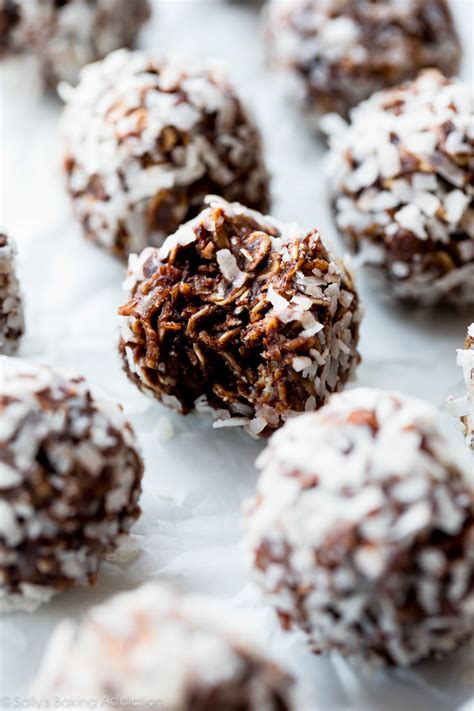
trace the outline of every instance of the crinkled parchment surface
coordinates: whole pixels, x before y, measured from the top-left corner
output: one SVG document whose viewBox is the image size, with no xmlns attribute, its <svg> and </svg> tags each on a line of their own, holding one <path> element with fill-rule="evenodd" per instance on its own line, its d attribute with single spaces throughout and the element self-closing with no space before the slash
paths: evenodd
<svg viewBox="0 0 474 711">
<path fill-rule="evenodd" d="M 122 402 L 138 433 L 146 461 L 142 516 L 134 529 L 140 548 L 137 556 L 104 566 L 96 588 L 76 590 L 56 598 L 33 615 L 17 614 L 4 618 L 0 625 L 1 695 L 9 697 L 11 707 L 18 697 L 26 708 L 29 688 L 51 629 L 64 617 L 79 618 L 89 606 L 106 598 L 111 592 L 132 588 L 144 580 L 159 579 L 176 584 L 180 589 L 219 596 L 248 620 L 254 636 L 294 671 L 310 693 L 303 711 L 322 709 L 452 711 L 467 702 L 473 686 L 472 653 L 465 649 L 445 661 L 428 663 L 411 670 L 361 674 L 339 658 L 311 657 L 300 635 L 281 633 L 272 611 L 262 604 L 257 590 L 249 583 L 240 537 L 240 505 L 252 493 L 255 481 L 253 462 L 262 445 L 231 429 L 214 430 L 206 416 L 176 417 L 135 390 L 122 373 L 116 351 L 116 307 L 125 299 L 121 289 L 123 266 L 82 239 L 69 208 L 59 171 L 60 151 L 57 129 L 60 101 L 39 95 L 33 61 L 16 59 L 3 64 L 1 93 L 2 149 L 2 224 L 18 240 L 20 273 L 26 298 L 27 333 L 19 355 L 42 362 L 76 367 L 96 389 Z M 162 4 L 140 41 L 142 45 L 189 55 L 222 57 L 242 93 L 253 106 L 263 131 L 268 161 L 273 177 L 274 214 L 285 221 L 297 220 L 305 227 L 318 226 L 328 242 L 337 242 L 326 201 L 323 171 L 324 146 L 312 135 L 275 76 L 264 69 L 256 3 L 209 2 L 170 0 Z M 364 361 L 358 372 L 358 384 L 401 389 L 442 406 L 447 394 L 463 395 L 462 373 L 455 363 L 456 348 L 461 346 L 473 314 L 429 313 L 390 305 L 360 277 L 358 281 L 367 311 L 362 330 L 361 349 Z M 456 0 L 454 8 L 465 46 L 464 77 L 472 81 L 474 4 L 469 0 Z M 453 431 L 456 446 L 463 447 L 461 432 Z M 167 440 L 172 422 L 175 436 Z"/>
</svg>

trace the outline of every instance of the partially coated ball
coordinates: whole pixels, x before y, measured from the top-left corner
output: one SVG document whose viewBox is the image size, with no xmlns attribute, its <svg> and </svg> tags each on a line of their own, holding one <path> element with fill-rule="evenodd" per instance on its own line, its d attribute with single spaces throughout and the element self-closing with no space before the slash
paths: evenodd
<svg viewBox="0 0 474 711">
<path fill-rule="evenodd" d="M 340 391 L 353 374 L 360 359 L 357 348 L 361 310 L 350 270 L 327 250 L 318 231 L 303 232 L 294 224 L 286 224 L 237 204 L 210 197 L 208 207 L 168 238 L 160 249 L 148 248 L 138 257 L 131 257 L 126 285 L 130 299 L 121 309 L 121 338 L 119 347 L 126 373 L 141 390 L 184 413 L 207 406 L 217 418 L 216 426 L 242 426 L 253 435 L 268 434 L 297 413 L 321 407 L 332 392 Z"/>
</svg>

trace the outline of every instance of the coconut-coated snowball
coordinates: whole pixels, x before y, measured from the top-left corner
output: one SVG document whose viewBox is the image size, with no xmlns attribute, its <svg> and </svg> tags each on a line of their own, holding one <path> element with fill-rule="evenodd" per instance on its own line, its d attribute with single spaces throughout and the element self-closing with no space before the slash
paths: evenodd
<svg viewBox="0 0 474 711">
<path fill-rule="evenodd" d="M 303 91 L 308 112 L 315 119 L 328 112 L 336 112 L 345 116 L 351 108 L 377 91 L 413 78 L 421 68 L 436 67 L 449 76 L 457 72 L 460 59 L 460 47 L 448 4 L 443 0 L 379 0 L 375 2 L 363 0 L 273 0 L 266 5 L 265 25 L 271 59 L 275 64 L 286 68 L 295 76 Z"/>
<path fill-rule="evenodd" d="M 150 17 L 150 6 L 147 0 L 3 0 L 0 10 L 0 52 L 21 51 L 32 51 L 38 58 L 43 77 L 47 85 L 54 87 L 61 80 L 76 83 L 81 67 L 102 58 L 112 51 L 132 45 L 142 25 Z"/>
<path fill-rule="evenodd" d="M 65 621 L 56 630 L 51 640 L 34 686 L 34 693 L 46 698 L 64 695 L 100 699 L 107 708 L 113 707 L 113 697 L 142 700 L 140 708 L 164 708 L 179 711 L 288 711 L 292 708 L 292 679 L 280 669 L 228 629 L 228 623 L 217 614 L 211 599 L 180 596 L 169 588 L 155 583 L 149 583 L 133 591 L 116 596 L 100 606 L 93 608 L 78 627 Z"/>
<path fill-rule="evenodd" d="M 0 353 L 6 355 L 13 355 L 18 351 L 19 345 L 25 329 L 23 309 L 23 302 L 20 289 L 20 284 L 16 272 L 16 245 L 12 238 L 0 232 Z"/>
<path fill-rule="evenodd" d="M 318 413 L 309 413 L 289 421 L 272 439 L 256 463 L 261 472 L 255 499 L 247 508 L 246 525 L 254 576 L 270 602 L 276 607 L 284 627 L 295 626 L 305 631 L 313 650 L 335 650 L 351 657 L 404 666 L 457 648 L 472 632 L 474 609 L 474 544 L 473 490 L 467 466 L 442 435 L 442 421 L 437 410 L 430 404 L 397 393 L 361 388 L 334 396 Z"/>
<path fill-rule="evenodd" d="M 148 248 L 138 257 L 131 257 L 126 285 L 130 295 L 129 301 L 121 309 L 121 333 L 120 350 L 126 372 L 139 388 L 184 413 L 209 405 L 218 420 L 216 426 L 244 426 L 252 435 L 267 434 L 297 412 L 319 408 L 333 392 L 340 390 L 351 376 L 360 358 L 357 349 L 361 311 L 351 274 L 325 247 L 317 230 L 304 233 L 294 224 L 288 226 L 236 203 L 230 204 L 219 198 L 208 197 L 209 207 L 167 239 L 161 249 Z"/>
<path fill-rule="evenodd" d="M 121 258 L 150 244 L 157 246 L 184 221 L 197 214 L 207 193 L 215 193 L 258 209 L 268 208 L 268 176 L 263 164 L 260 133 L 230 83 L 217 65 L 193 61 L 170 60 L 148 53 L 121 50 L 108 56 L 104 61 L 84 68 L 78 88 L 62 92 L 67 103 L 62 124 L 65 141 L 65 167 L 68 187 L 76 214 L 81 222 L 85 236 Z"/>
<path fill-rule="evenodd" d="M 462 398 L 454 399 L 450 397 L 447 402 L 448 408 L 453 415 L 460 418 L 465 435 L 467 444 L 474 452 L 474 322 L 468 327 L 466 338 L 464 343 L 464 347 L 457 350 L 457 364 L 462 368 L 464 381 L 467 391 L 466 395 Z"/>
<path fill-rule="evenodd" d="M 350 126 L 330 139 L 331 151 L 328 170 L 336 224 L 348 245 L 358 255 L 358 261 L 378 277 L 382 289 L 401 299 L 429 305 L 444 303 L 459 305 L 474 303 L 474 189 L 473 172 L 474 150 L 474 92 L 472 87 L 457 80 L 449 80 L 434 70 L 426 70 L 413 82 L 376 94 L 352 112 Z"/>
<path fill-rule="evenodd" d="M 93 584 L 102 559 L 116 548 L 120 534 L 127 533 L 139 513 L 138 501 L 143 468 L 130 425 L 124 420 L 118 407 L 97 401 L 91 394 L 84 379 L 59 370 L 13 358 L 0 356 L 0 373 L 2 398 L 0 404 L 0 443 L 2 454 L 0 481 L 0 609 L 7 611 L 15 609 L 33 609 L 56 593 L 79 584 Z"/>
</svg>

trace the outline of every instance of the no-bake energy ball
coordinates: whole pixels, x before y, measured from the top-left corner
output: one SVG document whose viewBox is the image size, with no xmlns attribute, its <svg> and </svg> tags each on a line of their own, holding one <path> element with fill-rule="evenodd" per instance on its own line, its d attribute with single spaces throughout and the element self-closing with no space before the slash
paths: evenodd
<svg viewBox="0 0 474 711">
<path fill-rule="evenodd" d="M 150 17 L 150 6 L 148 0 L 2 0 L 0 11 L 0 50 L 31 51 L 37 55 L 43 76 L 48 85 L 55 86 L 60 79 L 75 83 L 81 68 L 87 64 L 102 58 L 113 50 L 132 45 L 143 23 Z"/>
<path fill-rule="evenodd" d="M 270 47 L 270 55 L 275 63 L 289 69 L 303 87 L 307 109 L 316 118 L 328 112 L 335 112 L 346 115 L 350 108 L 377 91 L 413 78 L 421 68 L 436 67 L 449 76 L 457 73 L 460 57 L 460 48 L 448 5 L 444 0 L 380 0 L 376 2 L 364 0 L 273 0 L 267 4 L 265 25 Z"/>
<path fill-rule="evenodd" d="M 231 85 L 216 66 L 162 59 L 147 53 L 121 50 L 82 71 L 79 87 L 65 92 L 67 103 L 63 123 L 66 147 L 65 162 L 68 189 L 72 197 L 75 211 L 82 224 L 85 236 L 120 257 L 140 251 L 148 244 L 160 245 L 165 237 L 198 212 L 207 193 L 215 193 L 265 211 L 268 205 L 268 177 L 263 164 L 260 134 Z"/>
<path fill-rule="evenodd" d="M 23 305 L 19 283 L 16 273 L 16 245 L 9 236 L 0 233 L 0 353 L 6 355 L 12 355 L 17 352 L 21 338 L 24 332 L 24 324 Z"/>
<path fill-rule="evenodd" d="M 398 298 L 430 305 L 443 302 L 459 305 L 474 303 L 474 91 L 469 85 L 444 78 L 435 70 L 427 70 L 411 83 L 378 93 L 353 111 L 348 129 L 332 136 L 329 175 L 337 227 L 351 249 L 359 255 L 359 261 L 381 280 L 382 288 Z"/>
<path fill-rule="evenodd" d="M 0 487 L 0 610 L 33 609 L 56 593 L 79 584 L 93 584 L 102 558 L 115 549 L 120 534 L 127 533 L 139 513 L 138 500 L 143 467 L 130 426 L 123 419 L 118 407 L 95 401 L 84 380 L 50 368 L 3 356 L 0 360 L 1 393 L 0 412 L 0 443 L 2 454 Z"/>
<path fill-rule="evenodd" d="M 257 463 L 261 473 L 255 500 L 248 506 L 246 524 L 255 578 L 279 613 L 283 626 L 304 629 L 314 650 L 336 650 L 350 657 L 405 666 L 454 649 L 472 633 L 474 612 L 474 543 L 473 493 L 468 468 L 450 448 L 441 433 L 441 418 L 434 406 L 400 394 L 360 388 L 333 397 L 318 413 L 305 414 L 288 422 L 272 439 Z"/>
<path fill-rule="evenodd" d="M 286 225 L 235 203 L 230 204 L 218 198 L 209 198 L 210 206 L 168 238 L 160 249 L 148 248 L 138 257 L 131 257 L 126 287 L 130 290 L 130 300 L 122 308 L 120 351 L 127 374 L 141 389 L 184 413 L 208 404 L 220 420 L 215 425 L 243 425 L 252 435 L 267 434 L 295 413 L 320 407 L 332 392 L 342 389 L 360 359 L 356 349 L 361 312 L 351 274 L 325 248 L 317 230 L 302 234 L 296 225 Z"/>
<path fill-rule="evenodd" d="M 468 327 L 467 334 L 463 348 L 457 350 L 457 364 L 463 369 L 463 376 L 467 392 L 464 397 L 457 399 L 449 398 L 447 405 L 452 414 L 460 418 L 465 433 L 467 445 L 474 449 L 474 322 Z"/>
<path fill-rule="evenodd" d="M 92 609 L 78 628 L 67 621 L 58 627 L 49 644 L 45 658 L 34 687 L 34 693 L 46 698 L 64 695 L 100 699 L 117 697 L 143 699 L 140 708 L 171 708 L 175 711 L 287 711 L 293 707 L 292 681 L 288 675 L 230 632 L 227 623 L 216 614 L 212 601 L 201 598 L 181 597 L 166 587 L 151 582 L 132 592 L 116 596 L 101 606 Z"/>
</svg>

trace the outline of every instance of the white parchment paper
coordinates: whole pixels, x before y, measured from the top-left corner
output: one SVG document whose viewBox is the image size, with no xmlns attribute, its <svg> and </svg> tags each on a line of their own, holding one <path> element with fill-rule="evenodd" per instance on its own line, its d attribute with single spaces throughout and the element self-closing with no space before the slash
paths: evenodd
<svg viewBox="0 0 474 711">
<path fill-rule="evenodd" d="M 116 351 L 116 308 L 125 300 L 121 288 L 124 266 L 82 239 L 63 188 L 59 166 L 60 144 L 57 129 L 60 105 L 57 99 L 40 95 L 34 62 L 28 58 L 3 62 L 1 92 L 1 223 L 18 240 L 20 274 L 26 299 L 27 333 L 19 355 L 36 361 L 76 367 L 94 387 L 122 403 L 139 436 L 146 463 L 141 518 L 134 529 L 140 548 L 138 556 L 120 565 L 105 563 L 96 587 L 76 590 L 56 598 L 33 615 L 17 614 L 3 619 L 0 626 L 0 693 L 4 707 L 36 708 L 38 700 L 29 698 L 29 688 L 51 630 L 64 616 L 79 620 L 89 606 L 150 579 L 169 581 L 183 590 L 218 596 L 247 621 L 250 633 L 291 670 L 310 693 L 302 711 L 322 709 L 452 711 L 467 702 L 473 690 L 473 650 L 464 649 L 443 662 L 430 662 L 407 671 L 376 671 L 369 676 L 351 668 L 341 658 L 312 657 L 299 634 L 284 634 L 249 580 L 240 539 L 240 506 L 253 492 L 256 475 L 252 463 L 263 445 L 235 430 L 215 430 L 205 416 L 178 417 L 139 393 L 123 376 Z M 309 131 L 278 77 L 265 68 L 258 28 L 258 3 L 245 4 L 191 0 L 171 0 L 159 3 L 155 17 L 143 33 L 139 45 L 187 55 L 223 59 L 240 91 L 253 108 L 264 135 L 268 163 L 273 176 L 273 212 L 278 218 L 320 228 L 325 240 L 340 249 L 326 203 L 323 167 L 325 148 Z M 358 283 L 366 308 L 360 347 L 363 359 L 357 375 L 357 384 L 399 389 L 442 405 L 448 394 L 463 394 L 461 371 L 455 366 L 455 349 L 462 344 L 467 324 L 474 320 L 474 313 L 428 312 L 399 307 L 387 301 L 359 276 Z M 474 3 L 470 0 L 455 0 L 453 7 L 464 46 L 463 78 L 473 80 Z M 463 447 L 460 433 L 453 434 L 458 447 Z"/>
</svg>

